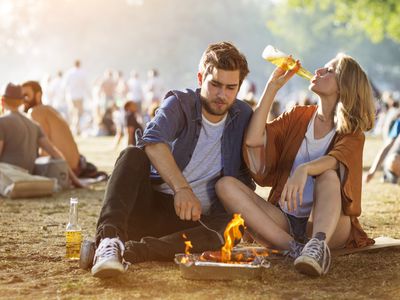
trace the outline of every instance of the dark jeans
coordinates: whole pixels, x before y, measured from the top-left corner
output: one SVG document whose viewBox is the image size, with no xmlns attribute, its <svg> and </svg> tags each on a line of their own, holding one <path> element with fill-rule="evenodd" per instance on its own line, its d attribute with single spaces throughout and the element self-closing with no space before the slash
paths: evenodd
<svg viewBox="0 0 400 300">
<path fill-rule="evenodd" d="M 289 234 L 293 237 L 295 241 L 305 244 L 308 242 L 307 232 L 307 225 L 309 217 L 298 217 L 288 214 L 277 204 L 277 206 L 282 212 L 286 217 L 289 225 Z"/>
<path fill-rule="evenodd" d="M 125 259 L 132 262 L 151 260 L 172 260 L 175 254 L 184 252 L 185 248 L 183 233 L 193 245 L 191 252 L 198 253 L 203 251 L 220 249 L 224 242 L 221 238 L 227 225 L 232 218 L 230 214 L 222 213 L 201 217 L 202 222 L 212 229 L 220 233 L 220 236 L 214 232 L 207 229 L 198 222 L 180 220 L 175 212 L 173 196 L 158 192 L 152 189 L 150 177 L 150 162 L 144 151 L 135 147 L 129 147 L 122 151 L 116 162 L 114 170 L 108 182 L 103 205 L 97 225 L 96 243 L 98 244 L 102 238 L 119 236 L 126 244 Z"/>
</svg>

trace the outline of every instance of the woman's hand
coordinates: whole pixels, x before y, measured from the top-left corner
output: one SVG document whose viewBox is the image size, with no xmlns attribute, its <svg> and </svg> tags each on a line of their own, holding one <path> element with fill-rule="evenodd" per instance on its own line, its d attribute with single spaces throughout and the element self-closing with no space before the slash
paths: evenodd
<svg viewBox="0 0 400 300">
<path fill-rule="evenodd" d="M 302 206 L 303 200 L 303 193 L 304 189 L 307 179 L 308 174 L 306 165 L 302 164 L 297 167 L 293 174 L 289 178 L 286 183 L 282 192 L 280 202 L 281 207 L 284 207 L 285 202 L 287 203 L 287 207 L 289 211 L 295 211 L 297 208 L 297 195 L 299 200 L 299 205 Z"/>
<path fill-rule="evenodd" d="M 298 61 L 297 59 L 296 64 L 293 68 L 289 70 L 287 63 L 283 63 L 281 66 L 277 67 L 271 75 L 268 81 L 267 86 L 267 87 L 277 91 L 278 90 L 289 81 L 290 78 L 294 76 L 299 69 L 300 69 L 301 65 L 299 59 Z"/>
</svg>

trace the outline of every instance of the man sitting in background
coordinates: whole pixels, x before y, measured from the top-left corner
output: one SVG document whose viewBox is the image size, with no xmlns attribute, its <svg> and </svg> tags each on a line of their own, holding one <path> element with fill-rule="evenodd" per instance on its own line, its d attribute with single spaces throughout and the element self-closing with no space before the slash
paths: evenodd
<svg viewBox="0 0 400 300">
<path fill-rule="evenodd" d="M 91 164 L 86 162 L 86 160 L 79 152 L 78 148 L 68 124 L 58 111 L 57 111 L 51 106 L 42 104 L 42 89 L 39 83 L 35 81 L 28 81 L 22 84 L 22 88 L 24 97 L 25 112 L 29 112 L 31 117 L 34 121 L 38 122 L 49 139 L 62 153 L 69 166 L 78 177 L 96 177 L 98 174 L 96 167 Z M 41 153 L 42 156 L 47 154 Z M 88 170 L 89 167 L 92 170 Z M 95 174 L 90 174 L 92 172 Z"/>
<path fill-rule="evenodd" d="M 9 112 L 0 118 L 0 162 L 3 162 L 18 166 L 27 170 L 32 174 L 34 169 L 39 147 L 46 151 L 52 158 L 64 158 L 61 152 L 51 143 L 38 124 L 30 120 L 22 113 L 18 109 L 23 103 L 23 96 L 21 86 L 9 83 L 2 97 L 4 108 Z M 71 168 L 68 169 L 69 178 L 76 187 L 83 187 L 73 172 Z"/>
</svg>

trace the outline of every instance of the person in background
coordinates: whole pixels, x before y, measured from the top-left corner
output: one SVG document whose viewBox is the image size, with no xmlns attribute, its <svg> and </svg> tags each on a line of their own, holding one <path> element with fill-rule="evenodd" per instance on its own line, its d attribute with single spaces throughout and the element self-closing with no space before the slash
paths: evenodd
<svg viewBox="0 0 400 300">
<path fill-rule="evenodd" d="M 389 138 L 390 140 L 389 134 L 393 125 L 396 120 L 396 119 L 400 118 L 400 114 L 399 101 L 393 97 L 393 93 L 389 92 L 390 91 L 385 91 L 382 95 L 382 99 L 385 104 L 386 104 L 387 109 L 385 113 L 384 114 L 384 119 L 381 130 L 382 136 L 384 143 L 387 143 Z"/>
<path fill-rule="evenodd" d="M 48 88 L 49 88 L 48 94 L 49 100 L 50 105 L 62 115 L 65 120 L 68 120 L 69 112 L 67 103 L 65 99 L 65 93 L 63 87 L 63 72 L 58 70 L 57 74 L 51 81 Z"/>
<path fill-rule="evenodd" d="M 147 81 L 145 86 L 146 98 L 146 110 L 154 103 L 160 104 L 165 90 L 163 81 L 160 77 L 159 72 L 157 69 L 150 69 L 147 74 Z"/>
<path fill-rule="evenodd" d="M 24 110 L 29 113 L 31 119 L 39 123 L 44 132 L 48 138 L 62 154 L 69 166 L 73 171 L 75 175 L 81 178 L 90 177 L 96 177 L 97 169 L 94 165 L 86 161 L 86 158 L 80 153 L 71 131 L 67 123 L 60 113 L 51 106 L 42 104 L 42 89 L 39 83 L 35 81 L 28 81 L 22 84 L 22 89 L 24 97 Z M 46 151 L 41 151 L 41 156 L 46 156 Z"/>
<path fill-rule="evenodd" d="M 80 136 L 81 130 L 81 120 L 84 110 L 84 103 L 85 99 L 90 95 L 90 91 L 86 77 L 86 73 L 82 70 L 80 61 L 76 60 L 73 67 L 66 74 L 64 80 L 64 87 L 66 94 L 66 98 L 70 101 L 71 121 L 71 125 L 73 130 L 75 130 L 76 134 Z"/>
<path fill-rule="evenodd" d="M 52 158 L 59 158 L 64 159 L 62 153 L 52 144 L 43 131 L 40 125 L 26 117 L 19 109 L 24 103 L 24 99 L 21 86 L 9 83 L 2 97 L 2 101 L 8 113 L 0 118 L 0 161 L 21 167 L 27 170 L 32 174 L 35 166 L 35 161 L 38 156 L 39 147 L 47 152 Z M 84 187 L 69 166 L 68 171 L 70 180 L 75 187 Z"/>
<path fill-rule="evenodd" d="M 127 99 L 132 101 L 136 103 L 137 108 L 137 112 L 140 118 L 142 117 L 142 107 L 144 99 L 143 86 L 142 82 L 140 81 L 138 72 L 134 70 L 132 70 L 130 74 L 130 78 L 128 79 L 127 84 L 128 88 Z"/>
<path fill-rule="evenodd" d="M 394 123 L 390 132 L 387 140 L 382 147 L 377 153 L 373 162 L 364 179 L 367 184 L 374 176 L 379 167 L 383 164 L 383 181 L 395 184 L 397 184 L 400 176 L 400 119 L 397 119 Z"/>
<path fill-rule="evenodd" d="M 28 81 L 22 84 L 22 90 L 24 98 L 24 111 L 30 115 L 31 119 L 39 123 L 44 132 L 49 139 L 62 153 L 69 166 L 73 170 L 76 175 L 79 175 L 79 160 L 80 156 L 78 148 L 68 124 L 58 111 L 56 111 L 51 105 L 43 105 L 42 100 L 42 88 L 38 81 Z M 46 156 L 46 152 L 41 154 Z"/>
<path fill-rule="evenodd" d="M 267 121 L 270 122 L 277 118 L 281 113 L 281 106 L 279 101 L 274 101 L 272 104 L 271 109 L 268 115 Z"/>
<path fill-rule="evenodd" d="M 124 106 L 125 116 L 125 125 L 126 135 L 128 138 L 128 142 L 127 140 L 128 145 L 136 146 L 136 141 L 135 134 L 138 129 L 142 131 L 144 130 L 137 120 L 137 116 L 136 116 L 138 109 L 137 110 L 137 105 L 135 102 L 131 101 L 127 101 Z"/>
</svg>

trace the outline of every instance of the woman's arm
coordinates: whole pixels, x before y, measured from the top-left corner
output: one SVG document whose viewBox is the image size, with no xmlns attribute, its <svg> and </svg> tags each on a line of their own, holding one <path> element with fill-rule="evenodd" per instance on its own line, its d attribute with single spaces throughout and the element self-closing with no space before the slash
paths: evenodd
<svg viewBox="0 0 400 300">
<path fill-rule="evenodd" d="M 328 170 L 336 170 L 339 165 L 337 159 L 332 156 L 326 155 L 315 160 L 299 165 L 287 181 L 282 192 L 280 202 L 282 206 L 286 201 L 289 211 L 297 210 L 297 195 L 299 198 L 299 205 L 301 206 L 303 202 L 303 193 L 307 178 L 307 176 L 315 176 L 319 175 Z"/>
<path fill-rule="evenodd" d="M 300 67 L 299 61 L 297 61 L 295 66 L 292 70 L 286 71 L 283 68 L 279 67 L 276 68 L 270 77 L 266 85 L 261 98 L 254 112 L 248 127 L 246 137 L 245 144 L 250 147 L 256 147 L 264 145 L 265 133 L 265 125 L 273 102 L 275 98 L 276 94 L 283 85 L 287 83 L 290 78 L 297 72 Z"/>
<path fill-rule="evenodd" d="M 364 180 L 367 184 L 373 177 L 378 168 L 382 163 L 383 162 L 392 146 L 393 146 L 395 139 L 390 139 L 379 151 L 376 156 L 369 170 L 364 179 Z"/>
</svg>

